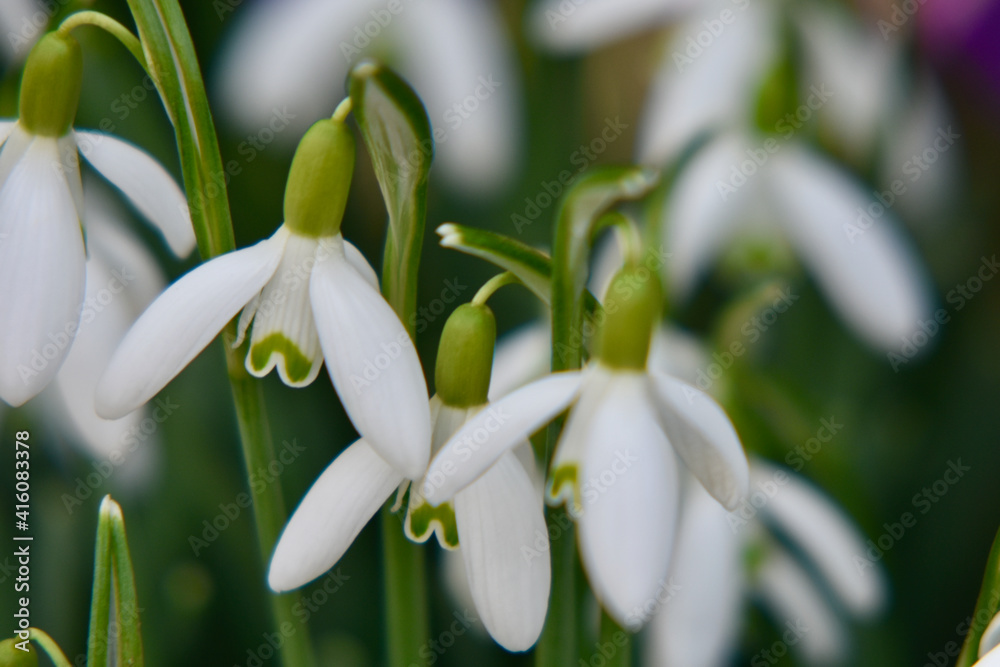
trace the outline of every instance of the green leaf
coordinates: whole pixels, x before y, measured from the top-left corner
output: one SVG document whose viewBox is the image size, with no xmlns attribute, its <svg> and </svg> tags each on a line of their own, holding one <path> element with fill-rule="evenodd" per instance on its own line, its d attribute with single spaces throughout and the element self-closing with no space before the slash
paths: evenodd
<svg viewBox="0 0 1000 667">
<path fill-rule="evenodd" d="M 975 619 L 971 626 L 955 667 L 970 667 L 977 661 L 980 641 L 989 621 L 981 622 L 980 618 L 992 619 L 1000 610 L 1000 530 L 993 543 L 989 556 L 983 581 L 973 614 L 971 618 Z"/>
<path fill-rule="evenodd" d="M 438 227 L 436 231 L 441 237 L 441 245 L 485 260 L 512 273 L 529 289 L 548 306 L 551 301 L 551 260 L 547 254 L 512 238 L 492 232 L 464 226 L 453 223 L 447 223 Z"/>
<path fill-rule="evenodd" d="M 641 198 L 654 188 L 658 180 L 658 172 L 638 167 L 605 167 L 592 170 L 580 177 L 562 200 L 557 220 L 553 257 L 552 288 L 553 338 L 553 371 L 579 368 L 582 357 L 582 348 L 571 345 L 574 331 L 580 332 L 582 324 L 582 297 L 588 273 L 590 248 L 596 224 L 606 212 L 619 202 Z"/>
<path fill-rule="evenodd" d="M 113 580 L 112 532 L 109 509 L 110 496 L 106 496 L 100 507 L 95 552 L 95 565 L 88 640 L 88 654 L 87 665 L 96 666 L 108 665 L 108 646 Z"/>
<path fill-rule="evenodd" d="M 108 513 L 111 527 L 112 556 L 115 591 L 115 608 L 122 660 L 118 664 L 133 667 L 142 667 L 143 657 L 138 600 L 131 558 L 127 543 L 124 520 L 120 506 L 108 496 L 102 504 L 109 505 Z"/>
<path fill-rule="evenodd" d="M 410 86 L 391 70 L 367 58 L 354 67 L 349 76 L 348 87 L 354 114 L 373 165 L 388 212 L 389 222 L 383 265 L 382 286 L 386 298 L 409 328 L 412 337 L 414 325 L 408 315 L 416 309 L 417 276 L 425 226 L 428 176 L 433 155 L 433 142 L 430 123 L 422 103 Z"/>
<path fill-rule="evenodd" d="M 150 74 L 160 94 L 175 130 L 185 186 L 200 251 L 204 260 L 232 250 L 235 246 L 226 187 L 225 173 L 203 80 L 191 37 L 177 0 L 126 0 L 135 20 Z"/>
</svg>

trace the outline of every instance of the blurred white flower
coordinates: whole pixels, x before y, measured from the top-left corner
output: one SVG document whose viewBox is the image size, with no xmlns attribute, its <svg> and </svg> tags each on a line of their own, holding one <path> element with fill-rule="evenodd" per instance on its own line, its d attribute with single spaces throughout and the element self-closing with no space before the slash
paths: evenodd
<svg viewBox="0 0 1000 667">
<path fill-rule="evenodd" d="M 291 130 L 276 135 L 277 139 L 297 136 L 317 118 L 328 116 L 343 95 L 343 83 L 351 67 L 364 55 L 382 56 L 408 79 L 427 107 L 435 138 L 436 163 L 450 181 L 475 193 L 495 191 L 513 171 L 520 146 L 520 88 L 516 59 L 498 10 L 492 2 L 460 0 L 367 0 L 347 2 L 323 0 L 256 0 L 239 11 L 232 34 L 216 68 L 221 109 L 244 130 L 255 134 L 267 128 L 277 108 L 291 118 Z"/>
<path fill-rule="evenodd" d="M 420 362 L 405 328 L 379 291 L 376 274 L 360 252 L 339 234 L 317 238 L 295 233 L 285 223 L 270 237 L 253 246 L 219 256 L 188 273 L 166 290 L 137 321 L 120 345 L 97 387 L 98 414 L 117 418 L 148 401 L 202 351 L 241 309 L 240 335 L 253 323 L 254 329 L 246 363 L 249 372 L 261 377 L 277 366 L 279 375 L 288 386 L 305 386 L 314 380 L 325 357 L 332 382 L 352 422 L 374 449 L 399 470 L 414 477 L 422 474 L 429 456 L 430 428 L 426 387 Z"/>
<path fill-rule="evenodd" d="M 176 256 L 188 255 L 196 243 L 184 195 L 173 179 L 152 157 L 126 142 L 101 133 L 72 131 L 76 102 L 72 86 L 79 86 L 80 48 L 71 38 L 50 33 L 31 52 L 39 54 L 34 62 L 30 55 L 21 87 L 21 119 L 0 122 L 0 295 L 0 398 L 12 406 L 21 405 L 41 391 L 56 374 L 69 351 L 78 328 L 85 295 L 85 249 L 81 224 L 84 214 L 78 151 L 105 178 L 122 191 L 141 213 L 161 231 Z"/>
<path fill-rule="evenodd" d="M 912 101 L 903 96 L 899 82 L 903 67 L 898 48 L 885 42 L 876 31 L 864 31 L 842 13 L 805 4 L 785 12 L 777 4 L 735 1 L 706 2 L 696 9 L 687 3 L 667 3 L 677 14 L 686 12 L 664 47 L 664 59 L 651 90 L 639 132 L 636 157 L 645 164 L 670 164 L 700 137 L 708 140 L 681 171 L 663 213 L 664 239 L 673 257 L 666 270 L 675 298 L 687 297 L 721 252 L 745 235 L 763 235 L 770 246 L 783 237 L 792 244 L 828 299 L 859 336 L 877 348 L 895 351 L 932 310 L 931 283 L 911 243 L 899 231 L 896 216 L 855 178 L 827 158 L 804 145 L 805 128 L 814 118 L 848 156 L 862 161 L 875 152 L 880 134 L 900 137 L 887 143 L 900 171 L 916 136 L 928 141 L 928 126 L 941 119 L 940 106 L 929 98 L 919 116 L 911 113 Z M 752 126 L 762 88 L 785 54 L 782 44 L 785 21 L 799 34 L 803 54 L 798 80 L 801 105 L 765 135 Z M 588 48 L 620 34 L 587 18 L 613 3 L 595 0 L 577 8 L 551 29 L 534 31 L 544 43 L 557 48 Z M 637 28 L 650 18 L 651 2 L 614 3 L 616 11 L 631 12 Z M 554 1 L 541 4 L 533 17 L 536 25 L 559 4 Z M 903 113 L 914 120 L 906 130 L 893 131 Z M 931 129 L 932 142 L 944 125 Z M 938 181 L 947 181 L 943 165 Z"/>
<path fill-rule="evenodd" d="M 842 619 L 845 612 L 862 619 L 874 616 L 885 606 L 887 588 L 883 570 L 867 558 L 865 539 L 848 516 L 832 501 L 800 476 L 761 460 L 750 461 L 751 495 L 736 512 L 727 513 L 695 483 L 688 485 L 683 506 L 677 545 L 671 565 L 670 580 L 678 588 L 674 596 L 659 610 L 650 627 L 647 665 L 662 667 L 720 667 L 727 664 L 738 643 L 743 609 L 749 599 L 761 602 L 778 628 L 795 630 L 789 645 L 809 664 L 830 664 L 844 659 L 848 645 L 848 631 Z M 789 543 L 789 549 L 776 536 Z"/>
<path fill-rule="evenodd" d="M 973 667 L 996 667 L 1000 666 L 1000 614 L 996 614 L 984 631 L 981 637 L 978 652 L 978 660 Z"/>
<path fill-rule="evenodd" d="M 0 57 L 9 62 L 18 60 L 24 56 L 39 37 L 43 34 L 51 14 L 47 12 L 34 0 L 4 0 L 0 5 Z"/>
</svg>

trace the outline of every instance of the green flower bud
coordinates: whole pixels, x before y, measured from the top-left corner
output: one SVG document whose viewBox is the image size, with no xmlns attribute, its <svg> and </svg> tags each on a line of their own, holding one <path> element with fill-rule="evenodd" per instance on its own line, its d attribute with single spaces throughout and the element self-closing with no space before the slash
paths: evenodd
<svg viewBox="0 0 1000 667">
<path fill-rule="evenodd" d="M 82 86 L 82 52 L 78 43 L 72 36 L 56 32 L 47 34 L 31 49 L 26 62 L 20 90 L 20 122 L 27 131 L 38 136 L 61 137 L 69 131 L 75 119 Z"/>
<path fill-rule="evenodd" d="M 284 202 L 285 223 L 291 231 L 304 236 L 317 237 L 333 236 L 339 233 L 353 172 L 355 157 L 355 141 L 349 128 L 341 121 L 326 119 L 314 124 L 303 137 L 295 153 L 289 173 Z"/>
<path fill-rule="evenodd" d="M 663 301 L 662 289 L 659 277 L 656 273 L 642 266 L 626 265 L 613 279 L 605 296 L 604 307 L 605 317 L 598 344 L 599 358 L 602 363 L 613 368 L 636 370 L 645 369 L 653 330 L 661 316 Z"/>
<path fill-rule="evenodd" d="M 37 653 L 29 641 L 12 638 L 0 642 L 0 667 L 38 667 L 38 662 Z M 16 647 L 19 645 L 26 646 L 28 650 L 24 651 Z"/>
<path fill-rule="evenodd" d="M 763 80 L 758 91 L 754 118 L 757 128 L 767 135 L 784 134 L 790 129 L 797 130 L 803 121 L 795 116 L 798 102 L 798 89 L 795 70 L 791 58 L 785 57 L 780 60 L 768 73 Z"/>
<path fill-rule="evenodd" d="M 495 318 L 490 308 L 484 305 L 463 304 L 454 311 L 445 324 L 440 341 L 435 373 L 437 394 L 445 404 L 454 407 L 468 407 L 486 404 L 492 368 L 496 331 Z"/>
</svg>

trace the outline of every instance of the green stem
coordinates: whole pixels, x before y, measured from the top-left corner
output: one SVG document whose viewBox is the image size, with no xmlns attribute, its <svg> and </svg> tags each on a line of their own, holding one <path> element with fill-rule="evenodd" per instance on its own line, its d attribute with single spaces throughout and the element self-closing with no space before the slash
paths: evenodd
<svg viewBox="0 0 1000 667">
<path fill-rule="evenodd" d="M 382 546 L 384 566 L 384 592 L 388 658 L 386 664 L 390 667 L 408 667 L 427 664 L 421 650 L 426 648 L 429 635 L 429 623 L 427 613 L 427 595 L 425 570 L 425 553 L 422 546 L 412 543 L 405 537 L 399 518 L 386 507 L 381 516 L 383 542 Z"/>
<path fill-rule="evenodd" d="M 973 622 L 967 635 L 961 652 L 956 663 L 956 667 L 969 667 L 977 661 L 980 641 L 984 631 L 1000 607 L 1000 530 L 993 543 L 989 556 L 983 581 L 972 616 Z"/>
<path fill-rule="evenodd" d="M 498 290 L 504 286 L 512 284 L 521 284 L 520 278 L 508 271 L 495 276 L 485 283 L 477 292 L 471 302 L 474 305 L 485 305 L 489 298 Z"/>
<path fill-rule="evenodd" d="M 236 249 L 222 158 L 199 64 L 189 30 L 177 0 L 128 0 L 145 51 L 149 57 L 149 72 L 156 84 L 175 130 L 185 186 L 200 253 L 205 260 Z M 231 322 L 222 335 L 247 473 L 267 467 L 274 459 L 274 451 L 260 384 L 247 375 L 242 357 L 228 342 L 235 340 L 235 324 Z M 261 489 L 251 489 L 258 540 L 262 561 L 266 570 L 275 543 L 287 518 L 279 479 Z M 308 633 L 292 612 L 292 595 L 271 595 L 271 602 L 275 626 L 285 638 L 280 650 L 284 667 L 308 667 L 314 664 Z"/>
<path fill-rule="evenodd" d="M 105 14 L 90 10 L 85 10 L 69 15 L 60 25 L 57 31 L 63 34 L 68 34 L 77 27 L 84 26 L 93 26 L 104 30 L 120 41 L 131 53 L 140 65 L 148 72 L 149 68 L 139 39 L 123 25 Z"/>
<path fill-rule="evenodd" d="M 112 535 L 111 526 L 105 511 L 105 503 L 102 502 L 98 523 L 95 550 L 95 559 L 89 629 L 87 647 L 87 665 L 107 665 L 109 647 L 108 643 L 112 590 Z"/>
<path fill-rule="evenodd" d="M 600 640 L 601 651 L 606 660 L 606 667 L 631 667 L 631 635 L 606 613 L 602 609 L 600 627 Z"/>
<path fill-rule="evenodd" d="M 70 662 L 53 638 L 43 631 L 37 628 L 29 628 L 29 638 L 34 642 L 47 654 L 49 658 L 56 667 L 72 667 Z"/>
<path fill-rule="evenodd" d="M 577 607 L 576 590 L 576 549 L 573 524 L 568 514 L 562 509 L 548 509 L 546 519 L 550 536 L 555 536 L 550 543 L 552 578 L 548 617 L 535 652 L 535 666 L 540 667 L 568 667 L 576 664 L 578 640 L 577 633 L 577 619 L 574 611 Z"/>
</svg>

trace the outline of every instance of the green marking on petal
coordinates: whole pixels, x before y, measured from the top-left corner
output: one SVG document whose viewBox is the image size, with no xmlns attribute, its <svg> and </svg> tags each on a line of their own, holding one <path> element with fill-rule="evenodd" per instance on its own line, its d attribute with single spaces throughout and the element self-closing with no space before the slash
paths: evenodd
<svg viewBox="0 0 1000 667">
<path fill-rule="evenodd" d="M 554 470 L 550 478 L 547 495 L 550 501 L 558 504 L 559 498 L 572 498 L 574 505 L 578 508 L 582 506 L 579 491 L 578 479 L 579 473 L 577 464 L 567 464 L 560 466 Z M 569 484 L 569 492 L 564 495 L 563 488 Z"/>
<path fill-rule="evenodd" d="M 300 383 L 305 381 L 309 376 L 314 362 L 306 357 L 299 347 L 283 334 L 275 332 L 269 335 L 262 340 L 253 345 L 249 353 L 249 359 L 251 367 L 256 373 L 263 374 L 269 369 L 270 360 L 273 354 L 281 355 L 284 360 L 284 367 L 289 381 L 293 383 Z"/>
<path fill-rule="evenodd" d="M 421 502 L 415 507 L 411 506 L 407 514 L 405 525 L 405 531 L 409 539 L 419 543 L 424 543 L 429 539 L 432 533 L 436 533 L 439 543 L 443 548 L 451 550 L 456 549 L 459 545 L 458 531 L 453 506 L 450 502 L 434 507 L 428 503 Z"/>
</svg>

